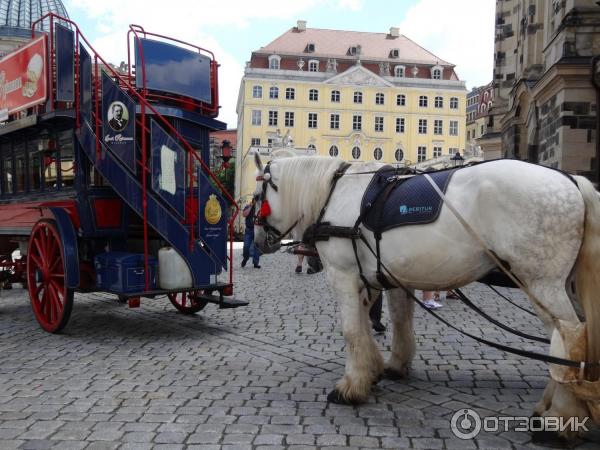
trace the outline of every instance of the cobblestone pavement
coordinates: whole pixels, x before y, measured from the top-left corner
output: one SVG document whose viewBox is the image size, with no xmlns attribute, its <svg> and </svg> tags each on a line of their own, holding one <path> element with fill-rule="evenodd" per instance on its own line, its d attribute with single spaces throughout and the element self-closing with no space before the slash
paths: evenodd
<svg viewBox="0 0 600 450">
<path fill-rule="evenodd" d="M 527 433 L 481 434 L 469 442 L 454 438 L 448 425 L 453 412 L 468 406 L 485 415 L 529 415 L 547 380 L 546 365 L 483 347 L 416 311 L 417 355 L 409 378 L 402 381 L 382 380 L 373 390 L 368 403 L 357 408 L 326 404 L 326 395 L 343 372 L 345 357 L 335 304 L 324 275 L 294 275 L 295 257 L 280 253 L 262 258 L 262 269 L 247 268 L 236 271 L 236 296 L 252 301 L 249 307 L 220 311 L 212 304 L 195 317 L 179 314 L 166 299 L 143 299 L 141 308 L 131 309 L 105 294 L 76 295 L 72 319 L 62 335 L 45 334 L 36 323 L 23 290 L 2 291 L 0 299 L 0 449 L 91 449 L 200 448 L 211 449 L 408 448 L 534 448 Z M 489 289 L 475 283 L 465 289 L 488 313 L 532 335 L 541 333 L 540 322 L 501 300 L 494 300 Z M 455 300 L 448 300 L 441 314 L 467 331 L 532 350 L 544 350 L 544 345 L 532 345 L 494 329 Z M 597 431 L 591 431 L 579 448 L 600 448 Z M 384 353 L 389 351 L 390 333 L 376 337 Z"/>
</svg>

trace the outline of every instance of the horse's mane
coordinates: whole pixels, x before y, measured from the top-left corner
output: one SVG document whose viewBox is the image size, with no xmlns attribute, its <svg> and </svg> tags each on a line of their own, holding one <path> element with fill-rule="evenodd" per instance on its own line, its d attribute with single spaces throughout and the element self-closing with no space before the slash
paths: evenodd
<svg viewBox="0 0 600 450">
<path fill-rule="evenodd" d="M 342 159 L 319 156 L 312 156 L 310 157 L 303 157 L 283 158 L 276 160 L 281 171 L 280 178 L 278 182 L 282 204 L 289 215 L 287 219 L 291 222 L 301 217 L 300 221 L 296 227 L 297 234 L 303 233 L 305 229 L 316 221 L 329 193 L 333 176 L 342 163 Z"/>
</svg>

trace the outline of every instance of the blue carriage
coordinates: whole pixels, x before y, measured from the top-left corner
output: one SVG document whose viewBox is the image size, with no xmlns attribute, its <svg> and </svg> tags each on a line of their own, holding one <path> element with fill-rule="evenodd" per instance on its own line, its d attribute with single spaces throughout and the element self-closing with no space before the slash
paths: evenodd
<svg viewBox="0 0 600 450">
<path fill-rule="evenodd" d="M 166 294 L 177 309 L 189 314 L 199 311 L 212 302 L 226 309 L 248 304 L 233 298 L 232 247 L 233 221 L 238 212 L 237 205 L 209 168 L 209 131 L 223 129 L 225 124 L 214 119 L 218 113 L 218 65 L 212 52 L 184 42 L 145 31 L 142 27 L 132 25 L 127 36 L 128 62 L 116 69 L 97 54 L 73 21 L 50 13 L 33 24 L 31 41 L 0 60 L 0 142 L 0 273 L 3 283 L 22 282 L 28 289 L 33 311 L 43 330 L 58 333 L 69 321 L 75 291 L 101 291 L 113 293 L 133 307 L 138 306 L 141 298 Z"/>
</svg>

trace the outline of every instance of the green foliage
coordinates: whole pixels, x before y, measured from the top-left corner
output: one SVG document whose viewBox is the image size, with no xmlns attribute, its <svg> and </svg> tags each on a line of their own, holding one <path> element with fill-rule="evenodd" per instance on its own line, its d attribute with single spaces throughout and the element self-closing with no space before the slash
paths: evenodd
<svg viewBox="0 0 600 450">
<path fill-rule="evenodd" d="M 221 168 L 221 170 L 215 171 L 216 176 L 223 185 L 227 190 L 232 197 L 234 196 L 235 182 L 235 162 L 232 161 L 227 168 Z"/>
</svg>

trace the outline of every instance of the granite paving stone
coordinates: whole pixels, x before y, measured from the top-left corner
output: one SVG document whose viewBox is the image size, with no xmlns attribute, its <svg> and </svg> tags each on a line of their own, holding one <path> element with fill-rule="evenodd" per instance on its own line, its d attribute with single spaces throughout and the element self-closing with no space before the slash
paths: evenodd
<svg viewBox="0 0 600 450">
<path fill-rule="evenodd" d="M 485 347 L 449 329 L 420 310 L 415 311 L 416 356 L 407 379 L 379 381 L 364 405 L 352 406 L 328 404 L 325 398 L 344 373 L 345 345 L 338 316 L 338 308 L 324 274 L 294 274 L 295 257 L 285 253 L 261 256 L 261 269 L 240 268 L 241 249 L 234 250 L 235 296 L 251 303 L 240 309 L 221 309 L 211 304 L 192 317 L 179 313 L 164 296 L 142 300 L 141 307 L 131 309 L 107 293 L 76 293 L 71 321 L 61 335 L 42 332 L 32 314 L 26 291 L 17 284 L 0 295 L 0 449 L 113 450 L 179 449 L 228 450 L 421 448 L 430 449 L 545 449 L 532 443 L 530 434 L 514 431 L 482 432 L 471 440 L 459 440 L 449 427 L 453 413 L 469 407 L 483 416 L 530 415 L 548 380 L 546 365 Z M 449 321 L 474 334 L 511 346 L 545 352 L 548 348 L 500 331 L 456 300 L 447 299 L 438 312 Z M 506 303 L 486 287 L 474 282 L 463 290 L 474 302 L 499 321 L 531 334 L 544 335 L 542 322 Z M 373 338 L 386 359 L 390 355 L 391 331 L 388 310 L 384 306 L 383 320 L 389 331 Z M 595 428 L 575 448 L 600 448 L 600 432 Z M 497 288 L 519 304 L 526 305 L 524 294 L 512 289 Z"/>
</svg>

